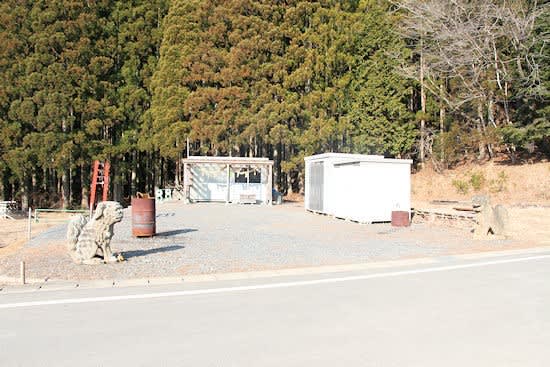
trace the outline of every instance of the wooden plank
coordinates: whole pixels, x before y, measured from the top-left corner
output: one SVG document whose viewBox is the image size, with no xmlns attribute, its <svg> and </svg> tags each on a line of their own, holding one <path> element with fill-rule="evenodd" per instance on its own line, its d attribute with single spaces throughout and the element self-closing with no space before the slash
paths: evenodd
<svg viewBox="0 0 550 367">
<path fill-rule="evenodd" d="M 462 211 L 466 211 L 473 212 L 477 211 L 471 206 L 469 207 L 452 207 L 453 210 Z"/>
</svg>

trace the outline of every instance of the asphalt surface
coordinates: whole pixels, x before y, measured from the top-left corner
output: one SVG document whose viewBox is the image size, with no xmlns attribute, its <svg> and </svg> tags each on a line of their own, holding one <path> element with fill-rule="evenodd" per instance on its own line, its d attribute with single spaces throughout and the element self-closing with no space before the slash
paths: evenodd
<svg viewBox="0 0 550 367">
<path fill-rule="evenodd" d="M 0 366 L 336 366 L 550 366 L 550 252 L 540 254 L 463 261 L 449 260 L 433 265 L 421 265 L 338 274 L 317 274 L 308 276 L 141 287 L 9 293 L 0 295 Z"/>
</svg>

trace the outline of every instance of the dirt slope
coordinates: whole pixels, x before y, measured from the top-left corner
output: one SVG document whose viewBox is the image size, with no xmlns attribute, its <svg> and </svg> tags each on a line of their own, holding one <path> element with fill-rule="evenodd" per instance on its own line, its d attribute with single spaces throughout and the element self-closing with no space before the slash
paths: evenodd
<svg viewBox="0 0 550 367">
<path fill-rule="evenodd" d="M 545 162 L 513 166 L 500 164 L 496 162 L 491 162 L 481 165 L 466 165 L 439 174 L 429 167 L 412 175 L 412 196 L 413 206 L 419 203 L 435 200 L 470 200 L 473 195 L 486 194 L 490 196 L 493 203 L 506 204 L 512 206 L 550 206 L 550 162 Z"/>
</svg>

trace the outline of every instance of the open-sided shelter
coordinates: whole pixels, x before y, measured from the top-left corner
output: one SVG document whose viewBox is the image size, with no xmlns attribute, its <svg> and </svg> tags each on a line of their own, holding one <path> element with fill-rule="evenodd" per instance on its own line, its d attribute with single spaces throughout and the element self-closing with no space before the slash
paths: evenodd
<svg viewBox="0 0 550 367">
<path fill-rule="evenodd" d="M 186 202 L 199 202 L 254 203 L 272 204 L 272 185 L 273 161 L 266 158 L 226 157 L 215 157 L 191 156 L 183 160 L 184 170 L 184 192 Z"/>
<path fill-rule="evenodd" d="M 383 158 L 383 156 L 334 153 L 328 153 L 305 157 L 305 206 L 306 210 L 330 215 L 363 223 L 382 222 L 391 221 L 392 211 L 408 211 L 410 220 L 410 194 L 411 188 L 410 173 L 412 160 Z"/>
</svg>

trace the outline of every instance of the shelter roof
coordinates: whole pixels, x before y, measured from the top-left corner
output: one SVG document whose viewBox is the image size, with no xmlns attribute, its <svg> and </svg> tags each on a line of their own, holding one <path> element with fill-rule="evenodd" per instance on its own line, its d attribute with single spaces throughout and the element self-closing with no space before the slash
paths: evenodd
<svg viewBox="0 0 550 367">
<path fill-rule="evenodd" d="M 227 165 L 225 164 L 236 165 L 273 165 L 273 161 L 267 158 L 253 157 L 255 158 L 245 157 L 225 157 L 203 156 L 191 156 L 186 159 L 181 160 L 183 163 L 192 164 L 220 164 Z"/>
</svg>

